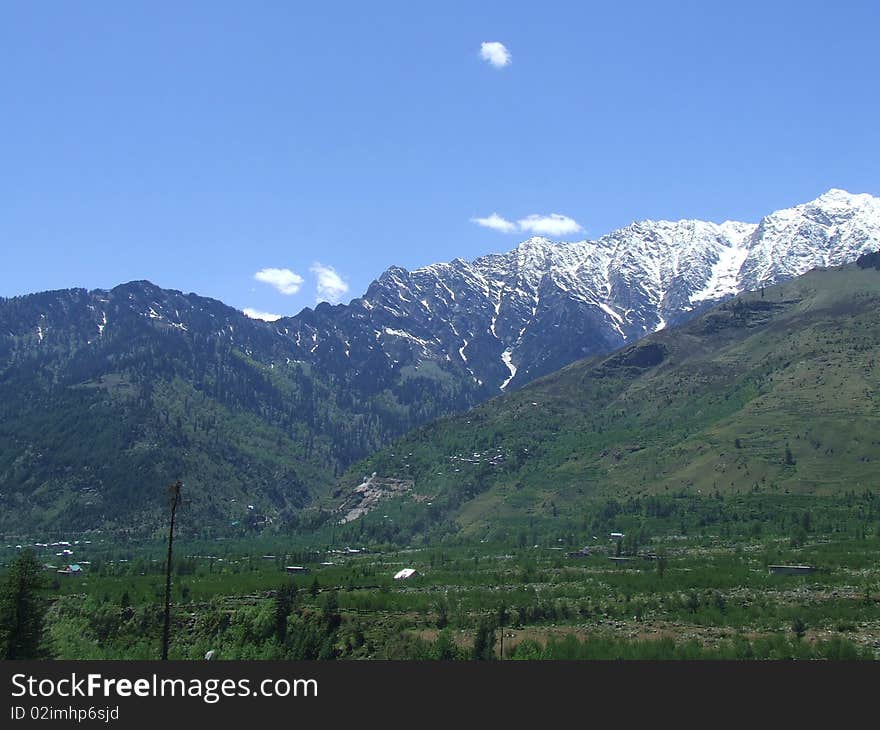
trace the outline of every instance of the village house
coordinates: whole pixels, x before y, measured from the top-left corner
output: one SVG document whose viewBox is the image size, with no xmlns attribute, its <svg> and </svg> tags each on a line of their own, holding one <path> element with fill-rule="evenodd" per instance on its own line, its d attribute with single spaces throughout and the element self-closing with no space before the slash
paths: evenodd
<svg viewBox="0 0 880 730">
<path fill-rule="evenodd" d="M 817 569 L 815 567 L 806 565 L 768 565 L 768 570 L 771 575 L 809 575 Z"/>
</svg>

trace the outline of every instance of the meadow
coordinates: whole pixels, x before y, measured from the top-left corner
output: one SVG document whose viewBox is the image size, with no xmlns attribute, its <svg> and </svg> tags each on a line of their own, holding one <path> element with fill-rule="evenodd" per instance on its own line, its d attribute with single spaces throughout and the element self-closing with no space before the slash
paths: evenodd
<svg viewBox="0 0 880 730">
<path fill-rule="evenodd" d="M 214 658 L 365 659 L 499 659 L 503 659 L 628 658 L 709 659 L 880 658 L 880 498 L 867 493 L 833 498 L 809 497 L 775 501 L 757 496 L 660 499 L 595 505 L 577 524 L 527 523 L 507 541 L 450 541 L 436 545 L 333 543 L 333 531 L 316 537 L 277 534 L 208 543 L 181 539 L 175 550 L 171 658 L 201 659 L 212 650 Z M 49 604 L 44 641 L 46 656 L 68 659 L 158 658 L 161 644 L 164 555 L 161 541 L 118 541 L 94 536 L 73 549 L 85 564 L 81 576 L 63 576 L 48 570 L 44 593 Z M 809 575 L 774 575 L 767 566 L 779 564 L 812 565 Z M 406 580 L 393 580 L 402 568 L 414 568 L 418 574 Z M 306 567 L 306 573 L 289 575 L 286 566 Z"/>
</svg>

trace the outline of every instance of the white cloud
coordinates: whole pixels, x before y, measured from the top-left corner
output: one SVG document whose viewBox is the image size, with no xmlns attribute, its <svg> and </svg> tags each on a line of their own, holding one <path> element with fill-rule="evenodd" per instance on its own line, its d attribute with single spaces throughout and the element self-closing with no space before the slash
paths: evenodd
<svg viewBox="0 0 880 730">
<path fill-rule="evenodd" d="M 517 222 L 521 230 L 533 233 L 539 235 L 544 235 L 556 237 L 581 232 L 584 228 L 573 219 L 564 215 L 554 213 L 549 215 L 542 215 L 534 214 L 522 219 Z"/>
<path fill-rule="evenodd" d="M 553 237 L 563 236 L 583 231 L 583 227 L 573 219 L 567 216 L 555 213 L 548 215 L 533 214 L 519 220 L 515 224 L 494 212 L 485 218 L 471 218 L 472 223 L 503 233 L 511 233 L 517 231 Z"/>
<path fill-rule="evenodd" d="M 270 322 L 274 322 L 282 317 L 282 315 L 264 312 L 262 311 L 250 308 L 246 308 L 242 311 L 248 318 Z"/>
<path fill-rule="evenodd" d="M 494 41 L 492 42 L 484 42 L 481 44 L 480 57 L 496 68 L 503 68 L 511 63 L 511 54 L 503 43 Z"/>
<path fill-rule="evenodd" d="M 311 266 L 310 271 L 316 276 L 317 296 L 317 301 L 327 301 L 334 304 L 339 302 L 340 298 L 348 291 L 349 287 L 332 266 L 325 266 L 317 262 Z"/>
<path fill-rule="evenodd" d="M 483 227 L 489 228 L 504 233 L 510 233 L 516 230 L 516 224 L 503 218 L 494 212 L 490 216 L 482 218 L 472 218 L 471 222 Z"/>
<path fill-rule="evenodd" d="M 259 281 L 269 284 L 282 294 L 287 295 L 292 295 L 297 293 L 300 289 L 304 281 L 303 277 L 289 269 L 269 268 L 264 268 L 254 274 L 254 278 Z"/>
</svg>

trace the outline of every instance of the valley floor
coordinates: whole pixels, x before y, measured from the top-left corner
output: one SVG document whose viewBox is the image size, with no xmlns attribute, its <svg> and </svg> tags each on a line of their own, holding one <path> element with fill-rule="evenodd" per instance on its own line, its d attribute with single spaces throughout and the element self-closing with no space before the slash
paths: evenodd
<svg viewBox="0 0 880 730">
<path fill-rule="evenodd" d="M 568 555 L 582 545 L 467 546 L 356 553 L 314 551 L 268 556 L 235 553 L 181 557 L 177 565 L 171 657 L 201 659 L 210 650 L 219 658 L 471 659 L 499 657 L 502 631 L 505 658 L 759 658 L 880 658 L 880 537 L 841 534 L 809 536 L 802 542 L 780 537 L 740 540 L 707 535 L 656 537 L 642 553 L 617 561 L 621 547 L 607 536 L 590 541 L 588 557 Z M 160 653 L 162 576 L 161 560 L 143 556 L 122 563 L 118 558 L 94 563 L 86 576 L 55 581 L 48 621 L 48 648 L 56 658 L 154 658 Z M 809 575 L 772 575 L 767 566 L 781 563 L 816 566 Z M 404 567 L 418 572 L 406 581 L 392 579 Z M 308 573 L 286 575 L 286 565 L 307 567 Z"/>
</svg>

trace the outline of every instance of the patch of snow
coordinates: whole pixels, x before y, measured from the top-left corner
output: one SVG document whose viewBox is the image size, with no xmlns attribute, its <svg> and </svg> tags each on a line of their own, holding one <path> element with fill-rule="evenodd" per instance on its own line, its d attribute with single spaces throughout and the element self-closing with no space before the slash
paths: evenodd
<svg viewBox="0 0 880 730">
<path fill-rule="evenodd" d="M 501 384 L 500 389 L 503 391 L 515 376 L 517 371 L 516 366 L 512 363 L 511 354 L 511 350 L 507 349 L 502 353 L 501 358 L 511 375 Z"/>
<path fill-rule="evenodd" d="M 407 332 L 387 327 L 383 328 L 384 333 L 393 336 L 410 340 L 420 344 L 424 349 L 429 343 L 423 339 L 417 337 Z"/>
<path fill-rule="evenodd" d="M 596 305 L 612 318 L 612 323 L 615 329 L 625 341 L 627 337 L 623 330 L 621 325 L 624 323 L 624 319 L 606 303 L 602 302 L 596 302 Z"/>
<path fill-rule="evenodd" d="M 748 247 L 733 245 L 722 250 L 716 263 L 712 268 L 710 277 L 704 288 L 691 296 L 689 301 L 693 303 L 716 299 L 729 295 L 736 294 L 739 290 L 739 273 L 749 254 Z"/>
</svg>

